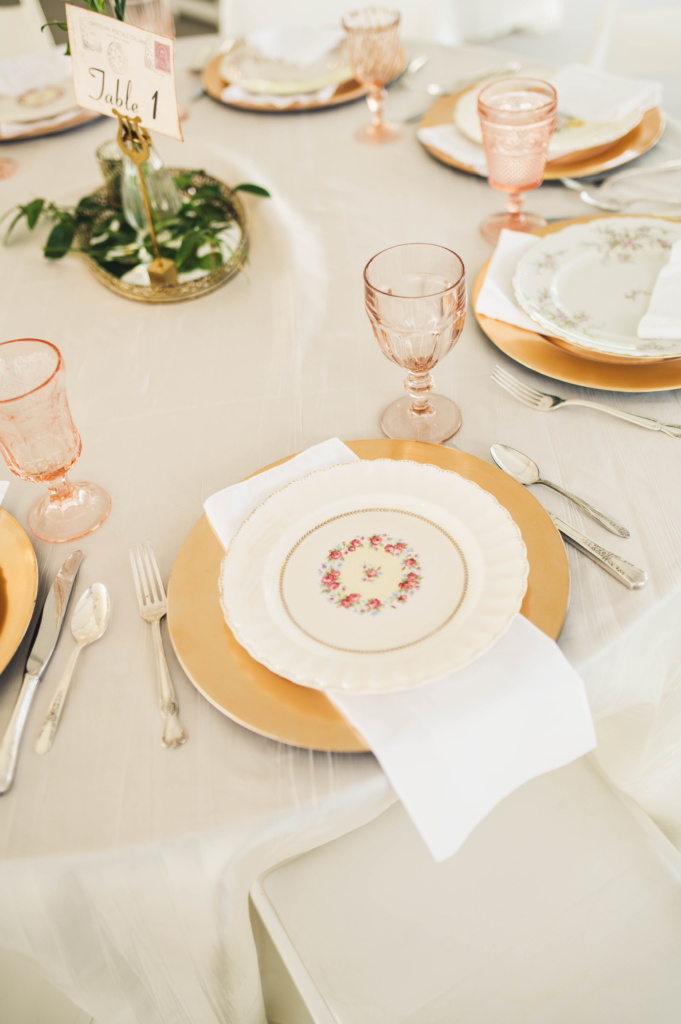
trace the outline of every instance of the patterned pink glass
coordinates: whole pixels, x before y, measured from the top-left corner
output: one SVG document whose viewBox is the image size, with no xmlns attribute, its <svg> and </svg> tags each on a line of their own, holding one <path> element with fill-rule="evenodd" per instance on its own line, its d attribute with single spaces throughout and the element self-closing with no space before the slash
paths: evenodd
<svg viewBox="0 0 681 1024">
<path fill-rule="evenodd" d="M 466 310 L 465 268 L 459 256 L 445 247 L 427 243 L 410 243 L 389 248 L 373 257 L 364 270 L 366 308 L 375 336 L 382 351 L 390 360 L 409 371 L 404 386 L 408 395 L 392 403 L 382 414 L 381 428 L 388 437 L 409 439 L 439 443 L 451 437 L 460 429 L 462 419 L 459 407 L 450 398 L 431 392 L 434 384 L 430 371 L 451 349 L 459 338 L 464 325 Z"/>
<path fill-rule="evenodd" d="M 0 449 L 11 471 L 23 479 L 47 484 L 49 493 L 30 510 L 29 525 L 35 535 L 49 541 L 71 541 L 96 529 L 108 515 L 111 502 L 108 494 L 100 486 L 89 483 L 71 483 L 65 474 L 81 454 L 82 441 L 71 416 L 66 393 L 64 363 L 59 349 L 49 342 L 36 339 L 19 339 L 0 343 Z"/>
<path fill-rule="evenodd" d="M 481 90 L 478 99 L 478 109 L 488 170 L 488 180 L 493 187 L 506 193 L 507 212 L 491 216 L 482 223 L 480 230 L 486 240 L 495 245 L 502 229 L 529 231 L 546 223 L 543 217 L 523 211 L 524 192 L 537 187 L 542 183 L 549 141 L 556 123 L 557 93 L 547 81 L 525 78 L 508 78 L 492 83 Z"/>
<path fill-rule="evenodd" d="M 127 0 L 125 11 L 125 20 L 130 24 L 169 38 L 175 38 L 175 25 L 170 0 Z"/>
<path fill-rule="evenodd" d="M 373 7 L 348 13 L 341 22 L 347 34 L 347 47 L 349 60 L 355 79 L 368 87 L 367 100 L 372 117 L 370 124 L 362 128 L 355 136 L 360 141 L 370 143 L 382 143 L 400 138 L 403 134 L 402 127 L 384 120 L 384 106 L 387 93 L 384 86 L 400 72 L 402 59 L 399 38 L 400 12 L 379 7 Z"/>
</svg>

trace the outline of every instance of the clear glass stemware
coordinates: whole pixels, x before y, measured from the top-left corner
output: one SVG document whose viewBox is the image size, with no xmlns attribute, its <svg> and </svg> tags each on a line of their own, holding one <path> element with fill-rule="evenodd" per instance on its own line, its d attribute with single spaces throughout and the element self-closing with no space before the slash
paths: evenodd
<svg viewBox="0 0 681 1024">
<path fill-rule="evenodd" d="M 65 386 L 65 370 L 61 351 L 52 343 L 36 339 L 18 339 L 0 343 L 0 449 L 10 470 L 22 479 L 47 484 L 48 494 L 29 511 L 29 525 L 34 534 L 44 540 L 60 542 L 74 540 L 96 529 L 108 515 L 111 503 L 108 493 L 98 485 L 84 482 L 72 483 L 66 473 L 79 457 L 82 446 L 81 438 L 71 416 Z"/>
<path fill-rule="evenodd" d="M 554 87 L 544 80 L 514 77 L 500 80 L 490 84 L 481 90 L 478 99 L 478 111 L 488 169 L 488 179 L 491 186 L 506 193 L 506 212 L 495 214 L 485 220 L 480 227 L 483 238 L 495 245 L 502 230 L 529 231 L 546 223 L 545 218 L 524 211 L 524 192 L 538 187 L 542 183 L 550 138 L 556 124 L 557 95 Z"/>
<path fill-rule="evenodd" d="M 400 12 L 379 7 L 373 7 L 355 11 L 344 16 L 342 23 L 347 35 L 348 58 L 355 78 L 359 83 L 368 87 L 367 102 L 372 116 L 370 123 L 355 133 L 359 141 L 370 143 L 382 143 L 403 137 L 403 129 L 398 125 L 388 122 L 384 118 L 384 106 L 387 94 L 384 86 L 400 72 L 402 59 L 399 37 Z"/>
<path fill-rule="evenodd" d="M 428 243 L 409 243 L 384 250 L 371 259 L 364 270 L 366 309 L 376 338 L 383 353 L 393 362 L 409 371 L 404 386 L 408 394 L 389 405 L 382 415 L 381 428 L 388 437 L 440 443 L 453 436 L 461 426 L 462 418 L 458 405 L 445 396 L 433 393 L 434 382 L 430 371 L 451 349 L 459 338 L 465 322 L 466 306 L 465 267 L 459 256 L 445 247 Z"/>
</svg>

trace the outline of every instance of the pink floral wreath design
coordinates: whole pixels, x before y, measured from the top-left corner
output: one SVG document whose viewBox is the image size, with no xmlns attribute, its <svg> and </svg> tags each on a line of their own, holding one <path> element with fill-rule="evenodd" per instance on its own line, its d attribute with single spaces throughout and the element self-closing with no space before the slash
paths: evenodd
<svg viewBox="0 0 681 1024">
<path fill-rule="evenodd" d="M 336 607 L 349 608 L 361 614 L 376 615 L 386 607 L 397 608 L 405 604 L 420 588 L 422 580 L 421 566 L 414 550 L 405 541 L 392 539 L 384 533 L 368 536 L 358 536 L 347 542 L 343 542 L 330 550 L 319 571 L 321 590 Z M 395 591 L 382 599 L 363 597 L 361 593 L 351 592 L 342 582 L 341 571 L 345 556 L 361 548 L 367 549 L 367 559 L 362 566 L 362 581 L 370 582 L 382 576 L 382 568 L 371 563 L 371 552 L 380 550 L 401 560 L 401 578 Z"/>
</svg>

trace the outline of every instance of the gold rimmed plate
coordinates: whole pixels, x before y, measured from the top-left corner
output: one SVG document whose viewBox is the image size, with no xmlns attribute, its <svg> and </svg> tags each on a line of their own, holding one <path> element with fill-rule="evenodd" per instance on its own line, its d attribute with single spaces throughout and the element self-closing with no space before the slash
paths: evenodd
<svg viewBox="0 0 681 1024">
<path fill-rule="evenodd" d="M 357 752 L 369 749 L 324 693 L 292 683 L 259 664 L 237 642 L 225 622 L 220 605 L 219 578 L 224 551 L 205 516 L 196 523 L 181 546 L 172 571 L 168 591 L 168 622 L 171 639 L 180 663 L 197 689 L 220 711 L 256 733 L 300 747 L 339 752 Z M 405 459 L 437 466 L 459 473 L 493 495 L 512 515 L 526 544 L 529 567 L 528 587 L 520 610 L 552 639 L 558 637 L 568 608 L 569 572 L 564 546 L 548 514 L 528 490 L 492 465 L 471 455 L 447 447 L 413 442 L 380 439 L 349 442 L 349 447 L 362 459 Z"/>
<path fill-rule="evenodd" d="M 26 140 L 61 133 L 79 127 L 99 118 L 100 114 L 78 108 L 71 118 L 57 123 L 33 127 L 27 122 L 24 131 L 4 137 L 0 130 L 0 142 L 5 141 L 10 142 Z"/>
<path fill-rule="evenodd" d="M 356 100 L 366 95 L 367 87 L 360 84 L 354 79 L 350 79 L 337 85 L 331 96 L 321 99 L 317 93 L 310 93 L 306 101 L 293 100 L 285 106 L 276 105 L 254 95 L 252 100 L 239 98 L 227 100 L 223 99 L 223 93 L 230 83 L 223 79 L 220 69 L 223 56 L 219 55 L 208 63 L 203 72 L 202 79 L 204 87 L 209 96 L 225 105 L 249 111 L 264 112 L 285 112 L 323 109 Z"/>
<path fill-rule="evenodd" d="M 4 670 L 21 643 L 33 615 L 38 585 L 38 570 L 35 552 L 29 537 L 17 521 L 5 510 L 0 508 L 0 673 Z"/>
<path fill-rule="evenodd" d="M 652 108 L 645 113 L 638 125 L 611 145 L 603 149 L 588 150 L 562 156 L 558 159 L 547 163 L 544 176 L 545 181 L 557 180 L 564 177 L 579 178 L 601 173 L 623 166 L 649 151 L 661 138 L 665 125 L 664 115 L 659 108 Z M 466 89 L 441 98 L 433 105 L 421 121 L 420 127 L 431 127 L 453 123 L 454 113 L 457 102 Z M 439 161 L 455 168 L 484 177 L 476 168 L 459 160 L 445 152 L 420 140 L 425 149 Z"/>
<path fill-rule="evenodd" d="M 581 354 L 576 347 L 559 339 L 540 333 L 539 325 L 536 332 L 485 316 L 476 311 L 477 298 L 485 279 L 489 265 L 488 260 L 477 275 L 472 292 L 472 303 L 479 326 L 494 345 L 517 363 L 556 380 L 596 389 L 626 392 L 652 392 L 681 388 L 681 358 L 664 358 L 642 362 L 606 356 L 599 359 L 595 353 Z M 602 218 L 585 217 L 556 222 L 537 230 L 535 234 L 543 236 L 560 230 L 568 226 L 619 215 L 606 215 Z"/>
</svg>

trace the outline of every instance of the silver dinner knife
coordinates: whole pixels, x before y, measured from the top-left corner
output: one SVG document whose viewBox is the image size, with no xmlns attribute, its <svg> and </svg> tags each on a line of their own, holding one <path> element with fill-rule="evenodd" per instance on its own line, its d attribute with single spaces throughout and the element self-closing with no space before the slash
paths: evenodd
<svg viewBox="0 0 681 1024">
<path fill-rule="evenodd" d="M 39 626 L 31 646 L 27 661 L 23 680 L 13 712 L 0 745 L 0 794 L 7 793 L 13 781 L 21 738 L 35 692 L 54 651 L 62 626 L 74 582 L 83 557 L 82 551 L 78 550 L 68 556 L 56 576 L 44 604 Z"/>
<path fill-rule="evenodd" d="M 549 513 L 556 527 L 571 544 L 581 551 L 631 590 L 643 588 L 647 581 L 647 573 L 591 539 L 587 536 L 566 523 L 553 513 Z"/>
</svg>

